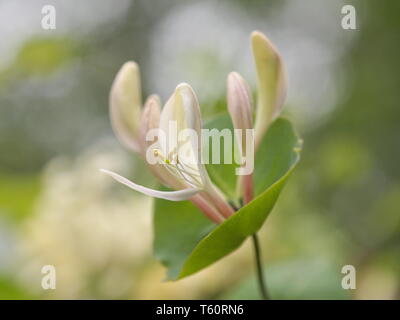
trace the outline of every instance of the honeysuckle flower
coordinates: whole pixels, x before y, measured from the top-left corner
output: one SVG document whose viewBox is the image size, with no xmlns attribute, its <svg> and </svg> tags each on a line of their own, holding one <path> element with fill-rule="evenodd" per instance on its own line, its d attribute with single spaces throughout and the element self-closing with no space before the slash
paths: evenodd
<svg viewBox="0 0 400 320">
<path fill-rule="evenodd" d="M 269 40 L 264 34 L 258 31 L 254 31 L 251 35 L 251 40 L 257 75 L 257 106 L 255 124 L 255 146 L 258 147 L 271 122 L 278 117 L 280 113 L 286 96 L 287 88 L 287 77 L 283 62 L 279 53 L 275 46 Z"/>
<path fill-rule="evenodd" d="M 150 196 L 175 201 L 190 200 L 195 204 L 212 220 L 219 223 L 234 213 L 233 208 L 229 205 L 221 191 L 214 185 L 201 161 L 202 147 L 200 110 L 196 95 L 190 86 L 184 83 L 178 85 L 162 110 L 160 99 L 155 95 L 149 96 L 142 109 L 142 104 L 139 67 L 135 62 L 127 62 L 122 66 L 113 83 L 110 95 L 110 112 L 113 129 L 121 142 L 131 150 L 141 155 L 146 161 L 150 170 L 160 182 L 174 191 L 160 191 L 139 185 L 109 170 L 102 170 L 119 182 L 135 190 Z M 228 109 L 231 116 L 241 159 L 241 165 L 238 169 L 238 191 L 245 204 L 253 199 L 253 187 L 252 174 L 254 162 L 254 146 L 257 148 L 271 123 L 279 115 L 286 93 L 286 75 L 279 53 L 263 33 L 256 31 L 251 34 L 253 52 L 257 73 L 258 94 L 256 116 L 253 134 L 253 113 L 251 93 L 245 80 L 235 71 L 228 75 L 227 94 Z M 184 132 L 184 138 L 180 137 Z"/>
<path fill-rule="evenodd" d="M 127 62 L 119 71 L 114 82 L 110 95 L 110 110 L 113 127 L 116 134 L 123 144 L 146 159 L 155 158 L 157 162 L 147 162 L 152 173 L 165 185 L 176 191 L 161 191 L 145 187 L 135 183 L 109 170 L 101 169 L 101 171 L 109 175 L 119 182 L 141 193 L 154 197 L 174 201 L 190 200 L 196 205 L 214 222 L 219 223 L 235 212 L 227 202 L 221 191 L 212 183 L 204 166 L 200 161 L 201 149 L 201 121 L 200 110 L 196 95 L 188 84 L 179 84 L 167 102 L 162 111 L 160 111 L 160 99 L 154 95 L 148 98 L 142 111 L 141 108 L 139 68 L 134 62 Z M 189 137 L 183 141 L 174 139 L 185 130 L 194 133 L 194 139 Z M 176 131 L 170 130 L 171 124 L 175 125 Z M 182 158 L 182 149 L 187 152 Z M 154 130 L 159 134 L 151 136 Z M 149 141 L 149 133 L 153 141 Z"/>
<path fill-rule="evenodd" d="M 239 193 L 243 198 L 244 203 L 250 202 L 253 197 L 253 187 L 252 170 L 254 166 L 254 156 L 253 113 L 251 93 L 248 85 L 241 75 L 236 72 L 232 72 L 228 75 L 227 84 L 227 104 L 228 108 L 236 134 L 236 138 L 239 149 L 239 153 L 243 159 L 242 167 L 248 167 L 246 162 L 251 162 L 251 172 L 242 174 L 239 175 L 237 184 Z"/>
<path fill-rule="evenodd" d="M 174 93 L 167 102 L 161 114 L 160 121 L 160 129 L 165 135 L 166 143 L 160 143 L 159 148 L 154 150 L 167 169 L 178 179 L 185 181 L 187 185 L 201 190 L 200 196 L 214 204 L 224 217 L 228 217 L 233 213 L 233 209 L 227 203 L 223 194 L 212 182 L 203 163 L 200 162 L 202 152 L 201 129 L 202 125 L 201 120 L 199 103 L 193 89 L 186 83 L 178 85 Z M 194 134 L 181 141 L 174 135 L 186 132 Z M 177 125 L 175 130 L 170 129 L 171 124 Z"/>
<path fill-rule="evenodd" d="M 159 125 L 161 112 L 161 103 L 159 97 L 156 95 L 152 95 L 146 100 L 140 119 L 140 139 L 139 143 L 141 148 L 141 150 L 139 154 L 145 158 L 147 150 L 148 150 L 152 143 L 145 138 L 150 130 L 157 129 Z M 164 166 L 157 163 L 153 164 L 149 164 L 146 160 L 146 163 L 152 172 L 164 185 L 168 186 L 173 189 L 181 189 L 185 188 L 185 185 L 176 180 L 173 176 L 171 176 Z"/>
<path fill-rule="evenodd" d="M 227 81 L 227 106 L 232 120 L 238 152 L 234 153 L 235 161 L 240 160 L 239 166 L 236 170 L 239 198 L 233 199 L 234 205 L 230 205 L 223 194 L 211 180 L 203 163 L 202 142 L 202 124 L 199 103 L 193 89 L 186 83 L 179 84 L 162 109 L 160 99 L 155 95 L 148 97 L 142 109 L 139 69 L 135 63 L 129 61 L 119 71 L 113 84 L 110 96 L 110 108 L 113 127 L 118 137 L 127 147 L 141 155 L 146 161 L 149 168 L 162 184 L 168 187 L 173 191 L 161 191 L 137 184 L 111 171 L 102 169 L 102 171 L 128 187 L 149 196 L 174 201 L 191 200 L 208 218 L 219 224 L 234 214 L 235 210 L 240 210 L 232 219 L 222 225 L 200 241 L 186 261 L 180 272 L 173 277 L 179 279 L 197 271 L 232 251 L 248 236 L 252 237 L 256 255 L 258 280 L 263 298 L 268 297 L 263 278 L 260 253 L 257 232 L 274 204 L 281 188 L 299 157 L 294 158 L 286 173 L 276 180 L 275 187 L 266 189 L 252 204 L 241 210 L 243 206 L 253 200 L 253 176 L 255 147 L 259 146 L 268 128 L 280 113 L 286 93 L 286 75 L 279 53 L 262 33 L 256 31 L 251 34 L 253 53 L 257 72 L 258 96 L 255 123 L 253 128 L 253 112 L 251 92 L 245 80 L 236 72 L 229 73 Z M 198 259 L 205 251 L 211 259 L 199 267 Z M 233 235 L 227 237 L 233 241 L 233 246 L 223 247 L 218 244 L 227 239 L 226 233 Z M 287 165 L 286 157 L 282 157 L 282 167 L 268 168 L 279 172 Z M 224 151 L 228 151 L 231 156 L 231 139 L 227 139 L 228 143 L 224 143 Z M 216 176 L 223 180 L 225 171 L 219 177 L 219 171 Z M 230 133 L 230 129 L 225 129 L 225 133 Z M 255 211 L 264 211 L 257 215 Z"/>
</svg>

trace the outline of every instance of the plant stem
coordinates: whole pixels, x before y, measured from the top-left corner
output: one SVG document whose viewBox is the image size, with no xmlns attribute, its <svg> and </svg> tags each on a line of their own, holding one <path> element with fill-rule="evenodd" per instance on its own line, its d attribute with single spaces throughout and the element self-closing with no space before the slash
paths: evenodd
<svg viewBox="0 0 400 320">
<path fill-rule="evenodd" d="M 258 239 L 257 234 L 253 234 L 252 236 L 255 254 L 257 273 L 258 283 L 261 295 L 263 300 L 269 300 L 269 297 L 267 291 L 262 264 L 261 253 Z"/>
</svg>

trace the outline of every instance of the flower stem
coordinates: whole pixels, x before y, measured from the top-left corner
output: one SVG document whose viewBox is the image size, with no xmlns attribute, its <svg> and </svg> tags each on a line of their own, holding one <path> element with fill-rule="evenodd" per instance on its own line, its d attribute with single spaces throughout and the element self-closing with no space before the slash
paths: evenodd
<svg viewBox="0 0 400 320">
<path fill-rule="evenodd" d="M 268 295 L 266 286 L 265 281 L 261 258 L 261 253 L 258 239 L 257 234 L 253 234 L 252 237 L 254 247 L 256 263 L 258 283 L 261 295 L 263 300 L 269 300 L 269 296 Z"/>
</svg>

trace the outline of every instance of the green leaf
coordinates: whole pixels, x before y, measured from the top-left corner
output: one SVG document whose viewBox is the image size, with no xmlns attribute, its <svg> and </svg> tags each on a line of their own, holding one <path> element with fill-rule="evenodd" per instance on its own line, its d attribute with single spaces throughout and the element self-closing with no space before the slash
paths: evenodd
<svg viewBox="0 0 400 320">
<path fill-rule="evenodd" d="M 291 124 L 286 118 L 278 118 L 269 129 L 265 138 L 261 143 L 256 155 L 255 161 L 254 180 L 255 194 L 258 195 L 271 186 L 274 182 L 279 180 L 299 159 L 299 154 L 302 142 L 294 130 Z"/>
<path fill-rule="evenodd" d="M 155 236 L 155 251 L 157 256 L 169 270 L 168 275 L 169 279 L 180 279 L 199 271 L 215 262 L 238 248 L 246 238 L 259 230 L 273 207 L 287 179 L 294 169 L 299 159 L 300 141 L 288 120 L 278 119 L 273 123 L 256 155 L 255 182 L 257 197 L 221 224 L 212 228 L 212 224 L 207 221 L 198 209 L 188 202 L 177 203 L 156 199 L 154 218 Z M 220 168 L 214 170 L 215 175 L 220 172 Z M 265 188 L 261 193 L 257 192 L 260 188 Z M 236 182 L 236 176 L 232 173 L 234 177 Z"/>
<path fill-rule="evenodd" d="M 236 200 L 236 183 L 237 177 L 235 174 L 235 170 L 238 166 L 232 160 L 232 164 L 224 164 L 224 155 L 225 140 L 221 136 L 220 140 L 220 151 L 221 159 L 220 164 L 212 164 L 212 143 L 213 145 L 212 139 L 209 139 L 209 143 L 203 139 L 204 149 L 209 149 L 209 160 L 210 164 L 207 164 L 206 167 L 209 175 L 212 181 L 225 193 L 227 197 L 233 200 Z M 232 147 L 235 142 L 232 123 L 230 118 L 227 114 L 216 118 L 208 122 L 203 127 L 207 129 L 230 130 L 231 141 Z M 234 159 L 234 155 L 232 149 L 231 152 L 232 159 Z M 203 155 L 206 154 L 204 150 Z"/>
<path fill-rule="evenodd" d="M 155 255 L 162 264 L 168 268 L 168 278 L 172 279 L 177 278 L 182 267 L 185 261 L 193 249 L 200 240 L 211 231 L 215 224 L 205 217 L 201 211 L 189 201 L 175 202 L 158 199 L 155 201 L 154 234 L 155 234 L 154 247 Z"/>
</svg>

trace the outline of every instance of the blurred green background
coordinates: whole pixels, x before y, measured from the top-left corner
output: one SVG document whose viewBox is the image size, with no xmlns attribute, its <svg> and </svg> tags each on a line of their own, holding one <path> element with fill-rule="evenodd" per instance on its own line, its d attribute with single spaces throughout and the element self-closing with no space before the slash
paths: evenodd
<svg viewBox="0 0 400 320">
<path fill-rule="evenodd" d="M 27 1 L 1 0 L 0 5 L 0 250 L 0 299 L 49 299 L 120 298 L 127 299 L 258 298 L 254 274 L 251 246 L 247 243 L 235 253 L 196 275 L 176 283 L 162 282 L 166 271 L 152 256 L 151 199 L 125 189 L 99 173 L 98 168 L 114 169 L 136 179 L 148 179 L 138 161 L 118 144 L 113 135 L 108 117 L 108 94 L 114 75 L 125 61 L 136 60 L 141 68 L 144 94 L 159 93 L 164 102 L 178 82 L 189 82 L 198 94 L 204 119 L 225 111 L 226 77 L 231 70 L 241 72 L 255 90 L 255 75 L 248 36 L 253 29 L 261 30 L 277 45 L 287 66 L 289 77 L 289 92 L 284 114 L 293 120 L 305 142 L 302 160 L 261 232 L 262 247 L 271 297 L 279 299 L 400 299 L 400 197 L 399 142 L 400 34 L 399 3 L 395 1 L 325 1 L 311 0 L 157 1 L 153 0 Z M 357 30 L 341 29 L 341 9 L 344 4 L 354 4 L 357 14 Z M 357 269 L 357 289 L 343 291 L 341 268 L 349 263 Z M 41 267 L 54 264 L 57 272 L 57 290 L 43 290 Z M 46 3 L 56 7 L 56 30 L 41 29 L 42 8 Z"/>
</svg>

